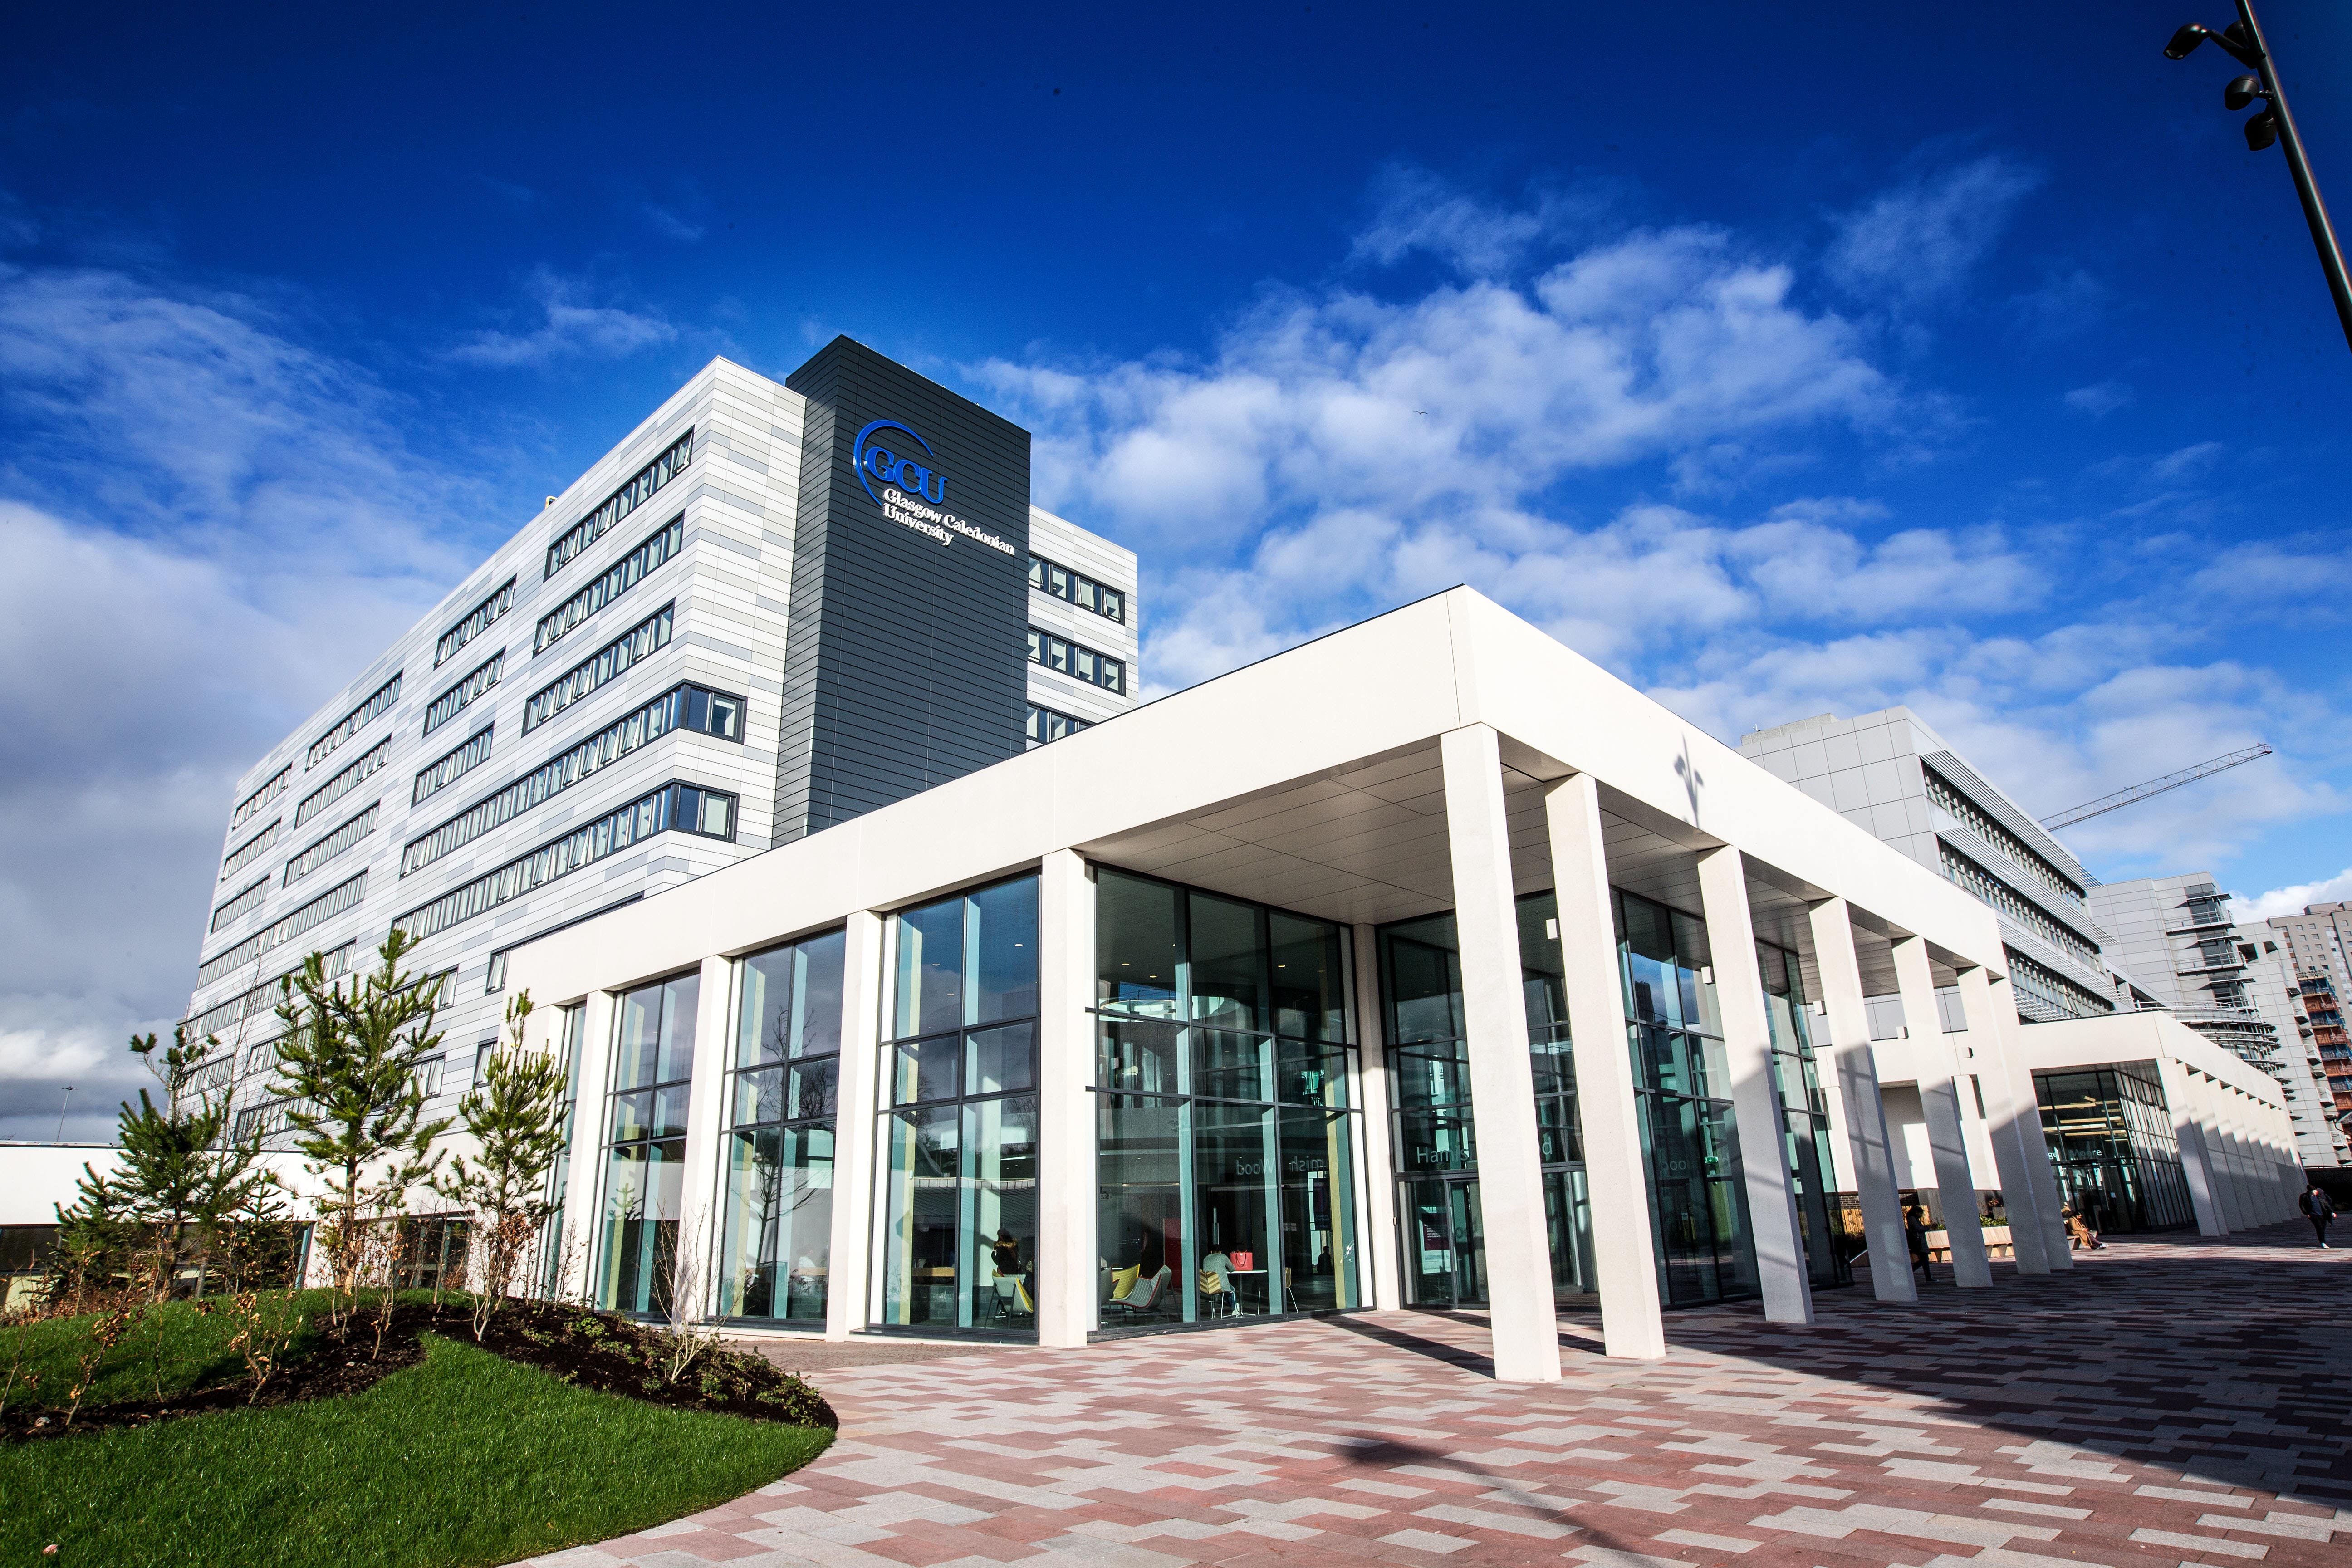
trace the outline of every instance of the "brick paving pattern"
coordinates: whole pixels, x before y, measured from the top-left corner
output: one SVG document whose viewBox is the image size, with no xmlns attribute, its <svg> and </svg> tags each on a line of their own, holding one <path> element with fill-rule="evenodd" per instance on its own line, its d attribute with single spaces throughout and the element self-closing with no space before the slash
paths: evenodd
<svg viewBox="0 0 2352 1568">
<path fill-rule="evenodd" d="M 2221 1242 L 2116 1242 L 2064 1277 L 2029 1280 L 1998 1266 L 1994 1289 L 1960 1295 L 1946 1280 L 1916 1309 L 1878 1306 L 1863 1289 L 1824 1294 L 1813 1328 L 1768 1327 L 1751 1305 L 1669 1315 L 1669 1357 L 1648 1364 L 1604 1361 L 1591 1317 L 1561 1319 L 1566 1378 L 1551 1387 L 1496 1384 L 1476 1314 L 1390 1313 L 1132 1339 L 1075 1352 L 1018 1350 L 816 1373 L 844 1419 L 841 1439 L 816 1463 L 747 1498 L 637 1535 L 533 1560 L 539 1567 L 941 1568 L 1176 1568 L 1180 1565 L 1560 1563 L 1574 1568 L 1959 1567 L 2347 1568 L 2352 1558 L 2352 1251 L 2317 1252 L 2305 1227 L 2281 1227 Z"/>
</svg>

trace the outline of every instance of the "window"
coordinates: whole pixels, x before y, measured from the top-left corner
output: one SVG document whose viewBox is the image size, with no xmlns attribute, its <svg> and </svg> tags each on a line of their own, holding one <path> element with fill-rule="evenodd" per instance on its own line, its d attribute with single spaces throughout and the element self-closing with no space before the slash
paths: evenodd
<svg viewBox="0 0 2352 1568">
<path fill-rule="evenodd" d="M 1946 877 L 2049 942 L 2095 964 L 2099 961 L 2099 948 L 2087 938 L 2052 918 L 2043 910 L 1938 838 L 1939 856 Z"/>
<path fill-rule="evenodd" d="M 748 957 L 740 964 L 740 1002 L 730 1074 L 718 1311 L 723 1317 L 823 1323 L 828 1298 L 837 1083 L 843 1002 L 845 935 L 835 931 Z"/>
<path fill-rule="evenodd" d="M 667 605 L 531 696 L 524 706 L 523 731 L 527 733 L 668 644 L 671 636 L 674 605 Z"/>
<path fill-rule="evenodd" d="M 1801 963 L 1794 952 L 1760 941 L 1755 944 L 1768 1016 L 1770 1082 L 1780 1109 L 1802 1242 L 1812 1284 L 1819 1289 L 1851 1283 L 1851 1259 L 1838 1209 L 1829 1109 L 1811 1035 Z"/>
<path fill-rule="evenodd" d="M 552 1208 L 541 1233 L 546 1272 L 541 1283 L 541 1293 L 552 1299 L 561 1295 L 565 1288 L 562 1276 L 566 1261 L 564 1207 L 571 1173 L 571 1152 L 577 1138 L 578 1089 L 584 1038 L 585 1004 L 574 1004 L 562 1009 L 557 1044 L 567 1064 L 563 1111 L 564 1138 L 549 1181 Z"/>
<path fill-rule="evenodd" d="M 2063 1018 L 2104 1016 L 2116 1011 L 2113 1003 L 2011 948 L 2004 948 L 2020 1015 L 2032 1022 L 2050 1022 Z"/>
<path fill-rule="evenodd" d="M 392 742 L 386 738 L 331 777 L 299 802 L 292 825 L 298 829 L 313 817 L 347 796 L 388 760 Z"/>
<path fill-rule="evenodd" d="M 1035 1047 L 1037 879 L 1031 875 L 895 914 L 888 928 L 897 958 L 886 1041 L 881 1047 L 881 1142 L 887 1170 L 882 1232 L 880 1322 L 940 1331 L 981 1330 L 1034 1335 L 1037 1115 Z"/>
<path fill-rule="evenodd" d="M 209 927 L 210 933 L 215 933 L 260 905 L 266 896 L 269 879 L 265 877 L 239 892 L 215 910 Z"/>
<path fill-rule="evenodd" d="M 315 766 L 368 723 L 389 710 L 396 700 L 401 688 L 402 675 L 396 671 L 394 677 L 312 744 L 309 751 L 306 766 Z"/>
<path fill-rule="evenodd" d="M 1923 769 L 1926 790 L 1930 802 L 2015 863 L 2036 880 L 2071 904 L 2081 906 L 2085 897 L 2083 888 L 1928 767 Z"/>
<path fill-rule="evenodd" d="M 735 797 L 674 782 L 664 786 L 398 918 L 394 925 L 418 939 L 427 937 L 671 828 L 718 838 L 732 838 Z"/>
<path fill-rule="evenodd" d="M 1032 748 L 1091 727 L 1091 721 L 1034 704 L 1027 706 L 1026 726 L 1027 744 Z"/>
<path fill-rule="evenodd" d="M 485 726 L 458 747 L 437 760 L 416 774 L 412 790 L 412 805 L 420 804 L 489 758 L 492 748 L 493 726 Z"/>
<path fill-rule="evenodd" d="M 226 879 L 261 857 L 276 841 L 282 819 L 275 819 L 256 835 L 231 851 L 225 861 L 220 875 L 222 879 Z"/>
<path fill-rule="evenodd" d="M 576 745 L 404 847 L 400 874 L 405 876 L 450 853 L 663 735 L 677 730 L 689 729 L 731 740 L 740 739 L 742 699 L 683 684 Z"/>
<path fill-rule="evenodd" d="M 1052 562 L 1032 555 L 1029 561 L 1029 582 L 1033 588 L 1096 613 L 1116 622 L 1125 623 L 1125 596 L 1122 591 L 1106 585 Z"/>
<path fill-rule="evenodd" d="M 497 994 L 504 989 L 507 958 L 514 948 L 601 916 L 636 901 L 645 896 L 642 892 L 634 892 L 609 904 L 534 931 L 492 952 L 485 970 L 485 994 Z"/>
<path fill-rule="evenodd" d="M 1124 662 L 1033 626 L 1027 634 L 1030 661 L 1115 692 L 1126 692 L 1126 673 Z"/>
<path fill-rule="evenodd" d="M 685 1147 L 701 978 L 698 971 L 637 988 L 620 998 L 607 1129 L 599 1303 L 610 1310 L 658 1317 L 669 1311 L 682 1204 Z"/>
<path fill-rule="evenodd" d="M 428 735 L 497 685 L 500 678 L 505 649 L 501 648 L 432 700 L 426 710 L 422 733 Z"/>
<path fill-rule="evenodd" d="M 646 501 L 690 462 L 694 432 L 690 427 L 682 437 L 585 517 L 550 543 L 543 578 L 550 578 L 609 530 Z"/>
<path fill-rule="evenodd" d="M 364 897 L 367 872 L 363 872 L 324 893 L 236 945 L 200 963 L 198 985 L 210 984 L 277 946 L 302 935 L 328 919 L 358 904 Z"/>
<path fill-rule="evenodd" d="M 415 1062 L 411 1067 L 412 1079 L 420 1096 L 428 1100 L 436 1097 L 440 1093 L 446 1057 L 436 1055 Z"/>
<path fill-rule="evenodd" d="M 682 515 L 644 540 L 636 548 L 539 621 L 534 635 L 533 654 L 541 653 L 679 552 L 683 543 Z"/>
<path fill-rule="evenodd" d="M 381 802 L 377 801 L 289 861 L 284 872 L 284 885 L 289 887 L 356 845 L 372 833 L 376 824 Z"/>
<path fill-rule="evenodd" d="M 510 578 L 442 635 L 436 644 L 435 664 L 436 668 L 499 620 L 513 606 L 517 579 Z"/>
<path fill-rule="evenodd" d="M 232 831 L 242 826 L 286 791 L 290 778 L 290 763 L 281 769 L 237 805 L 234 813 L 231 826 Z"/>
<path fill-rule="evenodd" d="M 200 1039 L 231 1030 L 249 1017 L 271 1012 L 279 1002 L 281 975 L 218 1004 L 186 1022 L 186 1032 L 191 1038 Z M 329 979 L 338 978 L 346 971 L 354 944 L 348 942 L 324 955 L 324 973 Z"/>
<path fill-rule="evenodd" d="M 1349 1015 L 1341 929 L 1332 923 L 1103 868 L 1097 872 L 1097 1246 L 1108 1268 L 1100 1310 L 1105 1329 L 1222 1321 L 1360 1306 Z"/>
</svg>

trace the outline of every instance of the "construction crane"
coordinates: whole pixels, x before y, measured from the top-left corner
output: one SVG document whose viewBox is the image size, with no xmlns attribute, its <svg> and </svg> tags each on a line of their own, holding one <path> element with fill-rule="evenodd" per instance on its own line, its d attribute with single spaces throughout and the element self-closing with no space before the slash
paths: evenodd
<svg viewBox="0 0 2352 1568">
<path fill-rule="evenodd" d="M 2273 754 L 2273 748 L 2266 743 L 2261 743 L 2210 759 L 2186 769 L 2155 778 L 2060 812 L 2043 820 L 2042 826 L 2053 831 L 2126 806 Z"/>
</svg>

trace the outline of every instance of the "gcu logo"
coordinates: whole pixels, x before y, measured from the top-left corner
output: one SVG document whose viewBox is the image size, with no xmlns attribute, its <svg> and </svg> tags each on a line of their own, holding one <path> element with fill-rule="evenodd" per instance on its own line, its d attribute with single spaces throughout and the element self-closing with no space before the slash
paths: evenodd
<svg viewBox="0 0 2352 1568">
<path fill-rule="evenodd" d="M 875 481 L 898 488 L 934 505 L 943 505 L 946 481 L 944 475 L 899 456 L 886 447 L 869 443 L 877 432 L 899 431 L 914 440 L 928 457 L 933 455 L 927 442 L 908 426 L 892 420 L 875 420 L 858 432 L 852 459 L 865 490 L 878 507 L 884 503 L 876 492 Z"/>
</svg>

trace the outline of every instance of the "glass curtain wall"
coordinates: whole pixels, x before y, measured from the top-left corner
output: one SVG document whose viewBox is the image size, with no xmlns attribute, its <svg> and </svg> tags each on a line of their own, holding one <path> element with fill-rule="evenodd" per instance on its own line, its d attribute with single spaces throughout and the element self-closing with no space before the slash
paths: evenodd
<svg viewBox="0 0 2352 1568">
<path fill-rule="evenodd" d="M 1105 1330 L 1217 1321 L 1360 1307 L 1354 1114 L 1347 1103 L 1351 1072 L 1343 931 L 1333 923 L 1102 868 L 1097 871 L 1098 1211 L 1100 1316 Z"/>
<path fill-rule="evenodd" d="M 877 1325 L 1034 1337 L 1038 1100 L 1036 1096 L 1037 879 L 1031 875 L 901 911 L 889 923 L 895 960 L 887 1038 L 881 1049 L 881 1145 L 887 1163 Z"/>
<path fill-rule="evenodd" d="M 2169 1229 L 2194 1223 L 2171 1115 L 2153 1064 L 2130 1063 L 2077 1070 L 2035 1074 L 2037 1098 L 2055 1175 L 2065 1198 L 2093 1229 L 2123 1233 Z"/>
<path fill-rule="evenodd" d="M 1455 918 L 1449 912 L 1383 928 L 1380 935 L 1405 1282 L 1414 1304 L 1445 1307 L 1484 1302 L 1487 1293 Z M 1544 892 L 1517 900 L 1523 980 L 1556 1297 L 1567 1301 L 1593 1290 L 1591 1226 L 1554 896 Z"/>
<path fill-rule="evenodd" d="M 1793 952 L 1759 941 L 1756 945 L 1769 1024 L 1772 1083 L 1786 1125 L 1787 1154 L 1811 1281 L 1816 1289 L 1851 1284 L 1850 1255 L 1836 1206 L 1829 1113 L 1808 1025 L 1809 1012 L 1800 961 Z"/>
<path fill-rule="evenodd" d="M 565 1206 L 573 1146 L 578 1129 L 578 1093 L 584 1029 L 585 1004 L 576 1004 L 564 1007 L 558 1033 L 558 1047 L 566 1060 L 562 1144 L 551 1171 L 549 1200 L 552 1207 L 539 1235 L 544 1294 L 553 1299 L 564 1290 Z"/>
<path fill-rule="evenodd" d="M 721 1316 L 821 1326 L 826 1314 L 835 1183 L 835 1142 L 845 938 L 838 930 L 747 957 L 739 965 L 740 999 L 729 1085 L 718 1309 Z"/>
<path fill-rule="evenodd" d="M 1700 984 L 1699 972 L 1712 964 L 1704 925 L 1698 918 L 1620 889 L 1615 892 L 1621 963 L 1632 1041 L 1640 1126 L 1650 1182 L 1654 1250 L 1664 1303 L 1676 1306 L 1755 1293 L 1757 1287 L 1729 1075 L 1712 986 Z"/>
<path fill-rule="evenodd" d="M 606 1147 L 604 1231 L 597 1300 L 609 1310 L 656 1317 L 668 1315 L 678 1238 L 689 1091 L 694 1058 L 700 976 L 698 971 L 629 991 L 620 999 Z"/>
</svg>

